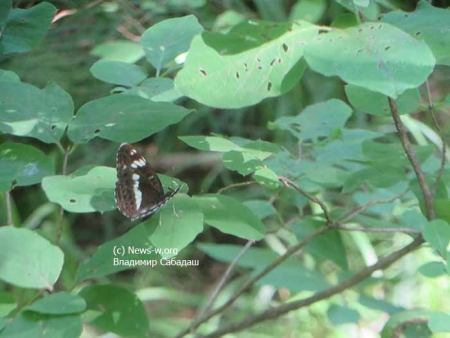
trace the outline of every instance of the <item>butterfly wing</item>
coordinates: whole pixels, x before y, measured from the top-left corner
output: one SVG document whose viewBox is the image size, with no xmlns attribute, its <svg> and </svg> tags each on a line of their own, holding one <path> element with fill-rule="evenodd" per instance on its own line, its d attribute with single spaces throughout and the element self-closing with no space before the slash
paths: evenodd
<svg viewBox="0 0 450 338">
<path fill-rule="evenodd" d="M 150 215 L 156 211 L 178 192 L 181 187 L 169 192 L 165 195 L 161 182 L 156 173 L 151 166 L 141 154 L 129 144 L 122 144 L 119 148 L 117 155 L 117 164 L 116 164 L 118 180 L 116 184 L 116 202 L 119 209 L 125 216 L 133 220 Z"/>
</svg>

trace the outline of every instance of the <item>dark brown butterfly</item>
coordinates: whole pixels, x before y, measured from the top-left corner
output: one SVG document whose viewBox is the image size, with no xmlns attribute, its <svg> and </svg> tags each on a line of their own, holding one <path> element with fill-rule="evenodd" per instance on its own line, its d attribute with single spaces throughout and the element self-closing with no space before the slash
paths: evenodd
<svg viewBox="0 0 450 338">
<path fill-rule="evenodd" d="M 181 189 L 181 185 L 165 194 L 161 182 L 156 173 L 144 157 L 134 148 L 129 144 L 124 143 L 120 145 L 117 153 L 116 166 L 118 182 L 116 182 L 115 197 L 118 208 L 124 215 L 132 220 L 134 220 L 148 216 L 154 213 L 160 208 Z"/>
</svg>

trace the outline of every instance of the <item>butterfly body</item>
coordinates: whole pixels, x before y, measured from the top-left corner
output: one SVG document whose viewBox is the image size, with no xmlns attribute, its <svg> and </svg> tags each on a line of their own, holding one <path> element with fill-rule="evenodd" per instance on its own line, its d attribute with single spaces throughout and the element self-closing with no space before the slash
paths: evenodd
<svg viewBox="0 0 450 338">
<path fill-rule="evenodd" d="M 116 204 L 123 215 L 133 220 L 149 216 L 155 212 L 165 204 L 180 190 L 181 186 L 175 189 L 165 193 L 162 184 L 153 168 L 141 154 L 129 144 L 124 143 L 120 145 L 117 153 L 116 166 L 118 180 L 116 183 L 115 194 Z"/>
</svg>

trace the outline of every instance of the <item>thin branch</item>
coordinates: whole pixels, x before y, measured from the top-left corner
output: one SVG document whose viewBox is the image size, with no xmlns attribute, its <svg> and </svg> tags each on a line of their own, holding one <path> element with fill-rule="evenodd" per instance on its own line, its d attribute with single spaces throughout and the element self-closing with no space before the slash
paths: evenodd
<svg viewBox="0 0 450 338">
<path fill-rule="evenodd" d="M 257 281 L 277 267 L 287 259 L 296 253 L 311 241 L 331 228 L 325 226 L 318 229 L 310 235 L 288 249 L 284 254 L 280 256 L 269 265 L 263 270 L 248 280 L 228 301 L 221 306 L 211 312 L 201 319 L 193 322 L 190 327 L 184 330 L 177 335 L 176 338 L 180 338 L 187 334 L 195 331 L 197 327 L 211 318 L 222 312 L 234 303 L 237 298 L 244 292 L 248 289 L 252 287 Z"/>
<path fill-rule="evenodd" d="M 419 183 L 425 202 L 427 217 L 430 220 L 435 219 L 435 212 L 433 200 L 433 195 L 426 181 L 425 176 L 420 166 L 420 164 L 413 150 L 409 141 L 406 129 L 402 122 L 400 118 L 395 100 L 389 97 L 388 96 L 388 100 L 391 112 L 395 125 L 400 137 L 401 142 L 410 162 L 412 166 Z"/>
<path fill-rule="evenodd" d="M 279 179 L 286 187 L 290 185 L 291 186 L 300 193 L 313 202 L 319 205 L 322 210 L 327 221 L 327 225 L 332 225 L 333 221 L 331 218 L 327 207 L 321 200 L 305 191 L 301 188 L 294 182 L 287 178 L 282 176 L 278 176 Z"/>
<path fill-rule="evenodd" d="M 252 185 L 258 183 L 255 181 L 246 181 L 244 182 L 243 182 L 232 184 L 222 188 L 217 191 L 217 194 L 221 194 L 225 191 L 231 189 L 244 186 Z"/>
<path fill-rule="evenodd" d="M 239 260 L 252 245 L 254 242 L 249 240 L 244 247 L 240 251 L 230 264 L 211 295 L 207 303 L 196 319 L 196 321 L 201 321 L 206 312 L 208 311 L 222 289 L 232 272 L 235 266 Z"/>
<path fill-rule="evenodd" d="M 57 229 L 56 243 L 58 246 L 62 235 L 62 230 L 63 222 L 64 210 L 62 206 L 60 208 L 60 214 Z M 67 167 L 68 159 L 70 151 L 70 146 L 68 146 L 65 151 L 64 154 L 62 169 L 62 175 L 66 175 L 67 171 Z"/>
<path fill-rule="evenodd" d="M 379 233 L 401 233 L 416 234 L 420 234 L 421 232 L 420 230 L 408 228 L 379 228 L 375 227 L 355 226 L 346 226 L 338 224 L 338 225 L 334 226 L 333 228 L 341 230 L 352 231 L 370 232 Z"/>
<path fill-rule="evenodd" d="M 388 199 L 386 199 L 371 201 L 361 206 L 360 206 L 349 212 L 340 218 L 339 218 L 337 222 L 340 223 L 344 223 L 373 206 L 380 204 L 384 204 L 393 202 L 398 199 L 402 197 L 407 191 Z"/>
<path fill-rule="evenodd" d="M 362 270 L 351 278 L 347 279 L 333 287 L 317 293 L 310 297 L 303 299 L 283 304 L 277 307 L 274 307 L 254 316 L 248 317 L 244 320 L 234 324 L 225 327 L 205 336 L 197 336 L 204 338 L 212 338 L 221 337 L 226 334 L 243 330 L 263 321 L 272 320 L 291 311 L 299 309 L 320 301 L 329 298 L 350 288 L 371 276 L 374 271 L 385 269 L 404 256 L 417 248 L 424 242 L 423 238 L 419 235 L 413 242 L 401 249 L 392 253 L 384 258 L 379 259 L 377 263 Z"/>
<path fill-rule="evenodd" d="M 12 226 L 14 226 L 12 216 L 11 196 L 11 193 L 12 192 L 8 191 L 5 193 L 6 205 L 7 221 L 7 225 Z"/>
<path fill-rule="evenodd" d="M 431 97 L 431 93 L 428 79 L 426 82 L 426 86 L 428 99 L 428 110 L 432 118 L 433 122 L 434 125 L 440 138 L 442 146 L 442 155 L 441 162 L 437 178 L 434 186 L 432 192 L 433 196 L 435 196 L 437 190 L 442 179 L 442 177 L 444 170 L 446 159 L 446 154 L 447 148 L 438 122 L 434 113 L 434 106 Z"/>
</svg>

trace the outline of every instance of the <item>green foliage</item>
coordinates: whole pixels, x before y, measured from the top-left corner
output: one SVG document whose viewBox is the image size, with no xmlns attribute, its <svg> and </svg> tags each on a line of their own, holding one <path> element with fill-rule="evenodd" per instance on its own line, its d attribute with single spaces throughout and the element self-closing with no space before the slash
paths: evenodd
<svg viewBox="0 0 450 338">
<path fill-rule="evenodd" d="M 49 3 L 15 5 L 9 0 L 0 2 L 0 89 L 0 233 L 0 337 L 78 337 L 91 329 L 126 337 L 169 337 L 187 328 L 207 301 L 212 286 L 227 282 L 212 306 L 216 309 L 236 294 L 239 303 L 227 315 L 190 330 L 195 335 L 242 327 L 246 336 L 276 336 L 304 334 L 327 337 L 347 336 L 349 328 L 381 328 L 381 336 L 430 337 L 434 333 L 449 332 L 449 308 L 441 294 L 448 293 L 450 222 L 448 190 L 449 170 L 441 158 L 449 103 L 448 87 L 435 80 L 447 77 L 450 63 L 449 12 L 421 0 L 413 13 L 397 9 L 392 1 L 357 0 L 280 2 L 261 0 L 224 3 L 188 0 L 117 2 L 74 4 L 75 11 L 59 12 Z M 115 209 L 114 191 L 117 177 L 113 164 L 118 142 L 138 143 L 146 157 L 157 149 L 173 154 L 152 160 L 162 184 L 165 192 L 182 185 L 182 190 L 151 217 L 130 224 Z M 410 250 L 411 236 L 427 241 L 412 260 L 400 261 Z M 288 318 L 273 322 L 261 323 L 254 309 L 266 319 Z M 68 82 L 56 83 L 59 73 Z M 88 35 L 85 26 L 98 34 Z M 331 298 L 339 293 L 346 299 Z M 427 208 L 432 204 L 436 217 Z"/>
</svg>

